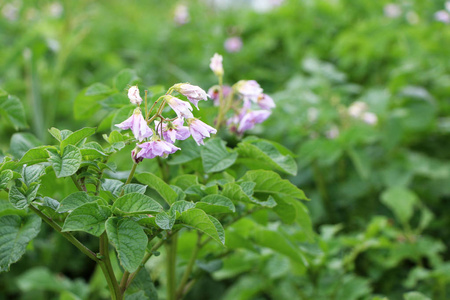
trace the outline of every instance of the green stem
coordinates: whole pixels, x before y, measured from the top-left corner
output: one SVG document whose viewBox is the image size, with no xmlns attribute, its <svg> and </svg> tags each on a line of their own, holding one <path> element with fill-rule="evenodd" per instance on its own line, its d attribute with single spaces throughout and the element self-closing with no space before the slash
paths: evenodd
<svg viewBox="0 0 450 300">
<path fill-rule="evenodd" d="M 73 236 L 71 233 L 67 232 L 62 232 L 62 231 L 61 227 L 50 218 L 33 205 L 29 205 L 30 209 L 34 212 L 40 217 L 49 225 L 75 246 L 83 253 L 89 257 L 91 259 L 98 263 L 99 261 L 95 253 L 88 248 Z"/>
<path fill-rule="evenodd" d="M 100 237 L 100 253 L 101 257 L 100 266 L 101 267 L 108 284 L 111 294 L 113 300 L 119 300 L 123 299 L 123 294 L 116 279 L 111 263 L 109 252 L 109 248 L 108 237 L 105 231 Z"/>
<path fill-rule="evenodd" d="M 167 293 L 166 300 L 176 300 L 176 271 L 175 273 L 176 265 L 176 257 L 177 243 L 177 239 L 178 235 L 174 234 L 171 239 L 167 241 L 166 246 L 165 244 L 167 257 L 166 259 L 167 265 Z"/>
<path fill-rule="evenodd" d="M 182 299 L 186 292 L 187 284 L 192 271 L 194 265 L 198 254 L 201 247 L 201 235 L 199 232 L 197 236 L 197 241 L 195 245 L 189 261 L 186 267 L 186 269 L 183 275 L 179 286 L 176 292 L 176 299 Z"/>
<path fill-rule="evenodd" d="M 72 180 L 79 191 L 84 191 L 84 190 L 78 181 L 75 174 L 74 173 L 71 177 Z"/>
<path fill-rule="evenodd" d="M 223 76 L 219 76 L 218 78 L 219 82 L 219 112 L 216 124 L 216 128 L 219 132 L 219 130 L 223 121 L 224 116 L 226 111 L 225 110 L 225 105 L 223 95 Z"/>
<path fill-rule="evenodd" d="M 123 188 L 124 186 L 129 184 L 131 181 L 133 177 L 136 170 L 138 164 L 136 163 L 134 163 L 131 170 L 129 175 L 127 179 L 127 180 L 122 188 L 122 190 L 119 197 L 123 196 L 123 195 L 125 191 Z"/>
<path fill-rule="evenodd" d="M 325 179 L 316 161 L 313 161 L 312 165 L 314 178 L 316 185 L 323 202 L 324 208 L 327 214 L 329 219 L 328 221 L 332 223 L 333 221 L 334 223 L 335 216 L 333 207 L 329 197 L 328 192 L 326 186 Z"/>
</svg>

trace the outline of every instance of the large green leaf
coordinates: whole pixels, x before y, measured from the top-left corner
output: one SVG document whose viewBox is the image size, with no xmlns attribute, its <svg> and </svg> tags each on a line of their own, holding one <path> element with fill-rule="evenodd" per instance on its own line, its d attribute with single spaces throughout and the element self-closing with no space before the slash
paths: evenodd
<svg viewBox="0 0 450 300">
<path fill-rule="evenodd" d="M 26 247 L 31 240 L 36 237 L 40 230 L 41 220 L 37 215 L 31 215 L 22 217 L 15 215 L 0 216 L 0 272 L 8 271 L 11 264 L 17 262 L 26 251 Z"/>
<path fill-rule="evenodd" d="M 70 211 L 75 209 L 87 203 L 88 203 L 94 202 L 97 198 L 98 197 L 92 197 L 88 194 L 86 192 L 78 191 L 80 192 L 76 192 L 69 195 L 61 201 L 59 208 L 58 207 L 57 212 L 62 213 Z"/>
<path fill-rule="evenodd" d="M 30 183 L 38 182 L 40 177 L 44 174 L 46 168 L 42 165 L 35 165 L 29 166 L 23 165 L 22 172 L 22 180 L 28 188 L 32 184 Z"/>
<path fill-rule="evenodd" d="M 156 224 L 162 229 L 164 230 L 168 230 L 172 229 L 172 228 L 175 223 L 176 219 L 176 212 L 175 210 L 171 210 L 170 213 L 164 212 L 162 212 L 156 215 L 155 220 Z"/>
<path fill-rule="evenodd" d="M 22 193 L 14 184 L 10 189 L 9 194 L 9 200 L 12 205 L 16 208 L 19 209 L 23 209 L 27 207 L 36 197 L 37 192 L 39 188 L 39 185 L 35 184 L 34 184 L 24 193 L 26 194 Z"/>
<path fill-rule="evenodd" d="M 95 132 L 95 128 L 87 127 L 86 127 L 72 133 L 67 137 L 63 140 L 61 142 L 61 149 L 63 149 L 68 145 L 75 145 L 81 141 L 81 140 L 94 134 Z"/>
<path fill-rule="evenodd" d="M 20 165 L 25 165 L 23 164 L 31 165 L 43 162 L 46 162 L 49 158 L 50 156 L 48 151 L 46 150 L 47 146 L 43 146 L 35 148 L 34 148 L 27 151 L 22 157 L 19 162 Z"/>
<path fill-rule="evenodd" d="M 108 97 L 113 91 L 107 86 L 103 84 L 99 83 L 95 83 L 87 88 L 81 91 L 77 96 L 74 101 L 74 115 L 76 119 L 88 119 L 98 111 L 101 107 L 99 101 L 104 99 Z"/>
<path fill-rule="evenodd" d="M 224 170 L 233 165 L 237 158 L 238 154 L 234 152 L 229 151 L 226 147 L 226 143 L 222 140 L 218 138 L 214 138 L 207 141 L 201 151 L 201 154 L 204 170 L 206 173 L 219 172 Z"/>
<path fill-rule="evenodd" d="M 207 214 L 202 210 L 195 208 L 183 212 L 181 215 L 180 220 L 183 224 L 200 231 L 204 233 L 209 236 L 216 241 L 221 244 L 225 244 L 224 235 L 220 235 L 216 227 L 218 224 L 213 223 Z M 220 227 L 222 227 L 220 224 L 219 222 Z"/>
<path fill-rule="evenodd" d="M 17 129 L 19 128 L 23 128 L 27 127 L 25 115 L 24 108 L 21 102 L 17 97 L 10 95 L 6 95 L 6 93 L 1 93 L 0 98 L 0 114 L 10 121 L 13 126 Z"/>
<path fill-rule="evenodd" d="M 171 182 L 173 185 L 177 186 L 183 190 L 185 190 L 194 185 L 197 185 L 198 183 L 198 178 L 196 175 L 188 174 L 184 174 L 174 178 Z"/>
<path fill-rule="evenodd" d="M 261 170 L 253 170 L 247 172 L 242 178 L 243 181 L 251 181 L 256 183 L 254 188 L 254 192 L 257 193 L 273 194 L 282 197 L 286 196 L 303 200 L 308 200 L 305 195 L 303 191 L 298 188 L 287 180 L 283 180 L 277 173 L 271 171 Z"/>
<path fill-rule="evenodd" d="M 147 196 L 139 193 L 134 192 L 132 193 L 126 194 L 115 201 L 112 207 L 113 212 L 119 215 L 142 214 L 152 214 L 164 211 L 162 207 L 158 202 Z"/>
<path fill-rule="evenodd" d="M 400 222 L 404 223 L 404 224 L 408 222 L 412 216 L 414 211 L 414 207 L 419 201 L 417 195 L 408 189 L 401 187 L 392 187 L 382 193 L 381 197 L 381 201 L 388 207 L 393 211 L 394 215 L 398 218 Z"/>
<path fill-rule="evenodd" d="M 186 201 L 184 200 L 179 200 L 172 204 L 171 209 L 171 211 L 178 211 L 180 214 L 187 210 L 188 210 L 195 207 L 195 203 Z"/>
<path fill-rule="evenodd" d="M 201 149 L 192 138 L 187 140 L 183 141 L 180 143 L 180 147 L 184 151 L 179 151 L 175 154 L 170 156 L 170 160 L 168 160 L 168 164 L 172 165 L 183 164 L 191 161 L 195 159 L 200 158 L 201 154 Z"/>
<path fill-rule="evenodd" d="M 123 92 L 127 90 L 128 86 L 131 85 L 135 84 L 139 81 L 139 77 L 137 75 L 135 70 L 129 69 L 125 69 L 121 71 L 114 77 L 113 83 L 114 81 L 114 86 L 119 92 Z"/>
<path fill-rule="evenodd" d="M 139 224 L 132 220 L 127 218 L 118 218 L 114 217 L 107 220 L 106 225 L 106 229 L 109 239 L 116 249 L 118 254 L 119 259 L 123 267 L 130 273 L 135 271 L 139 266 L 145 254 L 145 250 L 147 246 L 148 239 L 143 229 Z"/>
<path fill-rule="evenodd" d="M 72 211 L 66 219 L 63 226 L 62 231 L 84 231 L 96 236 L 100 236 L 105 230 L 105 223 L 107 219 L 111 216 L 111 211 L 108 207 L 102 206 L 95 202 L 93 203 L 87 203 L 83 205 L 78 207 Z"/>
<path fill-rule="evenodd" d="M 141 174 L 134 175 L 138 181 L 146 185 L 153 189 L 170 205 L 176 201 L 178 197 L 178 194 L 166 183 L 160 178 L 157 176 L 151 173 L 141 173 Z"/>
<path fill-rule="evenodd" d="M 16 158 L 20 158 L 29 150 L 38 146 L 42 145 L 41 141 L 34 136 L 34 135 L 30 133 L 26 133 L 20 132 L 22 133 L 15 133 L 11 138 L 10 144 L 10 148 L 9 152 Z"/>
<path fill-rule="evenodd" d="M 76 173 L 76 172 L 80 166 L 82 157 L 79 149 L 73 145 L 69 145 L 64 148 L 62 156 L 60 156 L 58 152 L 53 149 L 49 149 L 50 157 L 50 161 L 53 167 L 55 174 L 58 178 L 70 176 Z"/>
<path fill-rule="evenodd" d="M 228 198 L 224 196 L 220 195 L 208 195 L 195 204 L 195 207 L 201 209 L 207 213 L 208 214 L 215 214 L 228 213 L 235 212 L 235 207 L 231 200 Z"/>
<path fill-rule="evenodd" d="M 239 154 L 239 158 L 245 163 L 250 164 L 259 168 L 266 166 L 269 168 L 292 175 L 296 175 L 297 171 L 297 165 L 294 159 L 289 155 L 283 155 L 271 142 L 261 139 L 246 139 L 242 142 L 238 144 L 237 150 Z"/>
<path fill-rule="evenodd" d="M 234 201 L 244 202 L 251 203 L 250 196 L 245 193 L 240 185 L 236 183 L 232 182 L 225 184 L 223 188 L 222 195 Z"/>
</svg>

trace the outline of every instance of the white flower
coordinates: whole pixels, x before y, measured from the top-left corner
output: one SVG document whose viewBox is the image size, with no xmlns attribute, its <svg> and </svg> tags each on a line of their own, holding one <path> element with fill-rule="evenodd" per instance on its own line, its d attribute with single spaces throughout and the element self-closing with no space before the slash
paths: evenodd
<svg viewBox="0 0 450 300">
<path fill-rule="evenodd" d="M 367 104 L 365 102 L 357 101 L 355 102 L 353 102 L 348 109 L 348 111 L 349 115 L 355 118 L 360 118 L 364 112 L 366 112 L 368 108 Z"/>
<path fill-rule="evenodd" d="M 400 16 L 402 12 L 400 6 L 396 4 L 390 3 L 386 5 L 385 4 L 383 11 L 384 9 L 384 15 L 389 18 L 396 18 Z"/>
<path fill-rule="evenodd" d="M 142 99 L 140 96 L 139 90 L 137 86 L 133 86 L 129 88 L 128 93 L 128 97 L 131 103 L 139 106 L 143 100 Z"/>
<path fill-rule="evenodd" d="M 209 65 L 211 69 L 215 74 L 217 76 L 222 76 L 224 72 L 222 62 L 223 61 L 223 57 L 220 55 L 216 53 L 215 53 L 213 57 L 211 59 L 210 65 Z"/>
<path fill-rule="evenodd" d="M 362 120 L 366 123 L 370 125 L 376 125 L 378 121 L 378 119 L 377 115 L 371 112 L 365 112 L 362 116 Z"/>
</svg>

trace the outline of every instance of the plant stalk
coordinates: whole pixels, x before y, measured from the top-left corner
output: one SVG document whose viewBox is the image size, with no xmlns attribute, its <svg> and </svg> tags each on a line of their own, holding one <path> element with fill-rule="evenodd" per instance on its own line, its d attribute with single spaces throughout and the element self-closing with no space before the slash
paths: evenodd
<svg viewBox="0 0 450 300">
<path fill-rule="evenodd" d="M 101 259 L 99 263 L 108 284 L 111 294 L 113 300 L 123 300 L 123 294 L 116 279 L 111 263 L 109 252 L 109 246 L 108 237 L 105 231 L 100 237 L 100 251 Z"/>
<path fill-rule="evenodd" d="M 178 235 L 174 234 L 167 242 L 165 246 L 166 248 L 167 259 L 166 257 L 167 268 L 166 273 L 167 271 L 167 293 L 166 300 L 176 300 L 176 259 L 177 241 Z"/>
<path fill-rule="evenodd" d="M 176 299 L 182 299 L 186 292 L 186 285 L 188 282 L 190 276 L 198 254 L 201 247 L 201 235 L 199 232 L 197 236 L 197 241 L 195 245 L 189 261 L 186 267 L 186 269 L 183 275 L 179 286 L 176 292 Z"/>
</svg>

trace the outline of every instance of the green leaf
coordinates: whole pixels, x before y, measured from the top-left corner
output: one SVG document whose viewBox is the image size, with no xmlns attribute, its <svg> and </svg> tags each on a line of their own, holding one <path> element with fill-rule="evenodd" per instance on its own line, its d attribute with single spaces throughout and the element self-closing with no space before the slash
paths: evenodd
<svg viewBox="0 0 450 300">
<path fill-rule="evenodd" d="M 70 231 L 83 231 L 91 234 L 96 236 L 100 236 L 105 230 L 105 223 L 107 219 L 111 216 L 111 212 L 109 208 L 104 206 L 101 206 L 97 203 L 87 203 L 83 205 L 78 207 L 71 212 L 66 219 L 63 226 L 62 230 L 63 232 Z"/>
<path fill-rule="evenodd" d="M 217 232 L 219 238 L 222 244 L 225 245 L 225 231 L 222 225 L 217 219 L 212 216 L 208 215 L 209 220 L 213 223 Z"/>
<path fill-rule="evenodd" d="M 149 273 L 146 268 L 142 268 L 130 285 L 126 290 L 125 299 L 128 300 L 158 300 L 158 296 L 157 291 L 153 283 Z"/>
<path fill-rule="evenodd" d="M 413 215 L 414 207 L 419 201 L 417 195 L 408 189 L 401 187 L 392 187 L 382 193 L 381 198 L 382 203 L 386 205 L 403 224 L 409 223 L 408 222 Z"/>
<path fill-rule="evenodd" d="M 57 128 L 53 127 L 49 129 L 48 128 L 49 133 L 59 142 L 63 141 L 62 140 L 61 131 Z"/>
<path fill-rule="evenodd" d="M 234 201 L 236 201 L 250 203 L 252 202 L 249 196 L 243 190 L 241 186 L 236 183 L 234 183 L 230 182 L 230 183 L 225 184 L 223 188 L 222 195 Z"/>
<path fill-rule="evenodd" d="M 126 218 L 121 219 L 113 217 L 108 219 L 106 223 L 106 229 L 109 239 L 116 249 L 122 266 L 130 273 L 135 271 L 139 266 L 145 254 L 145 250 L 148 242 L 148 239 L 141 226 L 133 220 Z"/>
<path fill-rule="evenodd" d="M 29 150 L 38 146 L 42 145 L 42 144 L 33 134 L 29 133 L 15 133 L 11 138 L 10 144 L 10 148 L 9 152 L 16 158 L 20 158 L 21 157 Z"/>
<path fill-rule="evenodd" d="M 110 87 L 104 84 L 100 83 L 95 83 L 90 86 L 89 86 L 85 92 L 85 95 L 88 96 L 107 95 L 113 92 Z"/>
<path fill-rule="evenodd" d="M 174 210 L 169 214 L 166 212 L 162 212 L 156 215 L 155 220 L 156 224 L 162 229 L 164 230 L 168 230 L 172 229 L 173 225 L 175 224 L 176 218 L 176 211 Z"/>
<path fill-rule="evenodd" d="M 24 108 L 21 102 L 17 97 L 10 95 L 5 95 L 3 92 L 0 96 L 0 114 L 4 116 L 4 118 L 8 119 L 11 123 L 16 129 L 23 128 L 27 127 L 25 115 Z"/>
<path fill-rule="evenodd" d="M 256 183 L 254 190 L 255 193 L 263 193 L 271 195 L 277 195 L 281 197 L 285 197 L 286 196 L 303 200 L 309 200 L 304 194 L 302 190 L 299 189 L 294 185 L 287 180 L 283 180 L 277 173 L 271 171 L 259 170 L 253 170 L 247 172 L 242 178 L 243 181 L 251 181 Z"/>
<path fill-rule="evenodd" d="M 42 165 L 35 165 L 29 166 L 23 165 L 22 174 L 22 179 L 26 186 L 28 187 L 32 184 L 30 183 L 38 182 L 40 177 L 45 173 L 45 167 Z"/>
<path fill-rule="evenodd" d="M 259 168 L 261 168 L 266 165 L 268 168 L 283 172 L 292 175 L 297 175 L 297 165 L 294 159 L 289 155 L 284 155 L 280 153 L 279 149 L 269 141 L 261 139 L 256 139 L 246 139 L 242 142 L 238 144 L 237 150 L 240 159 L 243 158 L 243 162 L 251 163 L 252 166 L 255 165 Z"/>
<path fill-rule="evenodd" d="M 207 214 L 203 211 L 197 208 L 193 208 L 183 212 L 181 215 L 180 220 L 183 224 L 200 231 L 206 234 L 219 243 L 224 244 L 224 236 L 219 235 L 219 233 L 216 227 L 217 224 L 213 223 Z"/>
<path fill-rule="evenodd" d="M 79 191 L 69 195 L 61 201 L 60 205 L 57 211 L 57 212 L 62 213 L 66 212 L 71 211 L 87 203 L 95 202 L 94 201 L 98 198 L 89 196 L 86 192 Z"/>
<path fill-rule="evenodd" d="M 139 193 L 130 193 L 123 196 L 117 199 L 114 203 L 112 207 L 113 212 L 119 215 L 142 214 L 152 214 L 164 211 L 162 207 L 158 202 L 147 196 Z"/>
<path fill-rule="evenodd" d="M 184 151 L 178 151 L 176 154 L 172 155 L 170 160 L 168 160 L 168 164 L 171 165 L 183 164 L 191 161 L 195 159 L 200 158 L 201 154 L 201 149 L 192 138 L 187 140 L 183 141 L 180 144 L 180 148 L 184 149 L 182 150 Z"/>
<path fill-rule="evenodd" d="M 235 207 L 231 200 L 224 196 L 220 195 L 208 195 L 195 204 L 195 207 L 201 209 L 207 213 L 208 214 L 217 214 L 235 212 Z"/>
<path fill-rule="evenodd" d="M 419 292 L 413 291 L 414 292 L 410 292 L 403 294 L 404 300 L 430 300 L 432 299 L 423 294 Z"/>
<path fill-rule="evenodd" d="M 195 175 L 187 174 L 183 174 L 185 175 L 181 175 L 174 178 L 171 182 L 173 185 L 177 186 L 183 190 L 185 190 L 194 185 L 197 185 L 198 183 L 198 177 Z"/>
<path fill-rule="evenodd" d="M 47 162 L 47 161 L 50 157 L 49 152 L 46 150 L 47 146 L 43 146 L 35 148 L 34 148 L 27 151 L 22 157 L 19 162 L 19 164 L 23 165 L 24 164 L 31 165 L 43 162 Z"/>
<path fill-rule="evenodd" d="M 147 188 L 147 186 L 146 185 L 136 184 L 128 184 L 124 186 L 123 185 L 122 189 L 125 195 L 126 194 L 133 193 L 137 193 L 144 194 Z"/>
<path fill-rule="evenodd" d="M 146 185 L 153 189 L 170 205 L 176 201 L 178 197 L 178 194 L 166 183 L 160 178 L 157 176 L 151 173 L 141 173 L 141 174 L 134 175 L 138 181 Z"/>
<path fill-rule="evenodd" d="M 226 144 L 223 140 L 216 138 L 207 141 L 201 151 L 201 156 L 203 164 L 204 170 L 206 173 L 219 172 L 224 170 L 233 165 L 237 158 L 238 154 L 235 152 L 229 152 L 226 147 Z"/>
<path fill-rule="evenodd" d="M 17 262 L 25 252 L 28 244 L 32 239 L 36 237 L 40 230 L 41 224 L 41 219 L 36 215 L 31 215 L 22 217 L 15 215 L 8 215 L 6 216 L 0 217 L 0 272 L 8 271 L 11 264 Z"/>
<path fill-rule="evenodd" d="M 77 96 L 74 101 L 74 115 L 76 119 L 88 119 L 94 115 L 102 106 L 98 103 L 102 100 L 108 97 L 113 91 L 107 86 L 99 83 L 96 83 L 81 91 Z"/>
<path fill-rule="evenodd" d="M 13 171 L 8 169 L 9 170 L 5 170 L 0 173 L 0 190 L 6 188 L 9 181 L 13 179 Z"/>
<path fill-rule="evenodd" d="M 90 127 L 86 127 L 72 133 L 67 137 L 63 140 L 61 142 L 61 147 L 62 151 L 67 145 L 75 145 L 85 138 L 90 136 L 94 134 L 96 129 Z"/>
<path fill-rule="evenodd" d="M 180 214 L 187 210 L 188 210 L 195 207 L 195 203 L 182 200 L 179 200 L 172 204 L 172 205 L 170 210 L 179 212 Z"/>
<path fill-rule="evenodd" d="M 124 183 L 122 181 L 113 179 L 103 179 L 102 182 L 102 189 L 109 192 L 113 195 L 115 196 L 119 196 L 123 186 L 124 186 Z"/>
<path fill-rule="evenodd" d="M 137 75 L 135 70 L 129 69 L 125 69 L 121 71 L 114 77 L 113 83 L 114 81 L 114 86 L 119 92 L 123 92 L 129 89 L 127 87 L 135 84 L 139 81 L 139 77 Z"/>
<path fill-rule="evenodd" d="M 14 185 L 10 187 L 9 196 L 9 200 L 12 205 L 16 208 L 19 209 L 23 209 L 27 207 L 36 197 L 37 192 L 39 188 L 39 185 L 33 185 L 27 190 L 26 194 L 24 194 Z"/>
<path fill-rule="evenodd" d="M 56 150 L 49 149 L 50 157 L 50 161 L 53 167 L 55 174 L 58 178 L 70 176 L 76 173 L 80 166 L 82 157 L 79 149 L 72 145 L 68 145 L 64 148 L 62 156 L 59 155 Z"/>
</svg>

